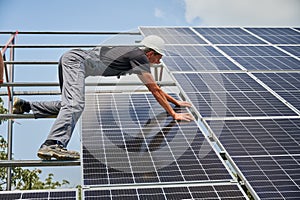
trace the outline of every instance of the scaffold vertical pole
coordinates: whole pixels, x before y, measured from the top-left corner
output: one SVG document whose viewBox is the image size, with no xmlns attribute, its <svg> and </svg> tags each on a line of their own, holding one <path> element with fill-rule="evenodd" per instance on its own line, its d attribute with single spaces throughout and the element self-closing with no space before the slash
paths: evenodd
<svg viewBox="0 0 300 200">
<path fill-rule="evenodd" d="M 8 131 L 7 140 L 8 144 L 7 153 L 8 157 L 7 158 L 8 160 L 12 160 L 12 156 L 13 130 L 13 121 L 14 120 L 10 119 L 8 121 Z M 13 168 L 9 167 L 7 169 L 7 189 L 9 192 L 12 188 L 12 169 Z M 8 103 L 9 113 L 12 113 L 13 107 L 13 87 L 11 87 L 11 92 L 9 97 L 8 98 Z M 14 82 L 14 64 L 10 64 L 8 69 L 9 71 L 9 78 L 10 82 Z M 13 47 L 12 47 L 10 49 L 10 61 L 13 61 L 14 59 L 15 52 Z M 12 46 L 16 43 L 15 42 L 15 38 L 13 38 L 13 40 L 11 42 Z"/>
</svg>

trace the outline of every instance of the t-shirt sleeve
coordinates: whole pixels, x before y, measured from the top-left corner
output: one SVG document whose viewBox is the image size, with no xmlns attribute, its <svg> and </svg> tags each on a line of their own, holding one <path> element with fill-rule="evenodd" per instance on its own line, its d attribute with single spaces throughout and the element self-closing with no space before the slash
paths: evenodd
<svg viewBox="0 0 300 200">
<path fill-rule="evenodd" d="M 145 56 L 147 55 L 140 55 L 130 60 L 130 63 L 132 67 L 131 73 L 137 74 L 140 75 L 145 72 L 151 73 L 150 66 L 150 64 L 147 57 Z"/>
</svg>

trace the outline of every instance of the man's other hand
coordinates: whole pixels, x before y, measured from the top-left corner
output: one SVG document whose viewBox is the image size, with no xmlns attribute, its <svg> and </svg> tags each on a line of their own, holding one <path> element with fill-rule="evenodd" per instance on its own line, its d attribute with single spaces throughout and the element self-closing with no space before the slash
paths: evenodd
<svg viewBox="0 0 300 200">
<path fill-rule="evenodd" d="M 178 101 L 177 104 L 177 106 L 182 107 L 190 107 L 193 105 L 191 103 L 184 101 Z"/>
<path fill-rule="evenodd" d="M 176 120 L 185 121 L 190 121 L 194 120 L 194 118 L 191 114 L 187 113 L 174 113 L 176 114 L 172 117 Z"/>
</svg>

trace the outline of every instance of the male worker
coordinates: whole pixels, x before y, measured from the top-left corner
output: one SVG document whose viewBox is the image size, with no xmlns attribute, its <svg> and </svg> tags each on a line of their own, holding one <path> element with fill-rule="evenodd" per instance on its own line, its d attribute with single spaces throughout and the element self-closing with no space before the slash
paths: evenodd
<svg viewBox="0 0 300 200">
<path fill-rule="evenodd" d="M 90 50 L 74 49 L 69 51 L 62 56 L 59 62 L 59 79 L 62 95 L 61 101 L 35 102 L 30 102 L 16 98 L 13 107 L 13 113 L 18 114 L 32 111 L 36 118 L 52 115 L 58 115 L 46 140 L 41 146 L 37 154 L 40 158 L 48 160 L 54 157 L 61 160 L 66 159 L 77 159 L 80 157 L 78 152 L 66 150 L 66 147 L 70 139 L 75 126 L 84 109 L 85 101 L 85 77 L 90 76 L 119 76 L 132 73 L 137 74 L 139 78 L 151 92 L 162 107 L 176 120 L 180 120 L 189 121 L 193 119 L 192 115 L 185 113 L 176 113 L 169 104 L 169 102 L 182 107 L 187 106 L 188 108 L 191 104 L 183 101 L 179 101 L 162 91 L 153 78 L 150 69 L 150 65 L 155 64 L 159 64 L 162 57 L 164 46 L 164 41 L 159 36 L 151 35 L 144 38 L 141 43 L 146 48 L 142 49 L 137 47 L 97 47 Z"/>
</svg>

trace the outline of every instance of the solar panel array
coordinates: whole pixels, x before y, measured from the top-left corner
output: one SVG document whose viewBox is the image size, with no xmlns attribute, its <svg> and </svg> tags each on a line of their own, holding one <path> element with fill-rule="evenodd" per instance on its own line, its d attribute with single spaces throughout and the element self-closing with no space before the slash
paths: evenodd
<svg viewBox="0 0 300 200">
<path fill-rule="evenodd" d="M 10 191 L 1 191 L 0 194 L 0 199 L 7 200 L 27 199 L 30 199 L 35 200 L 33 199 L 40 200 L 60 200 L 58 199 L 65 200 L 77 200 L 78 196 L 77 193 L 77 189 L 69 189 L 67 190 L 38 190 Z"/>
<path fill-rule="evenodd" d="M 168 40 L 167 34 L 160 34 L 171 28 L 157 27 L 141 27 L 141 32 L 145 35 L 155 34 L 166 39 L 166 55 L 163 59 L 163 63 L 181 90 L 184 97 L 192 103 L 195 111 L 207 129 L 224 152 L 240 177 L 255 198 L 266 199 L 298 199 L 300 195 L 300 168 L 299 157 L 300 137 L 299 133 L 300 118 L 299 114 L 300 86 L 299 82 L 300 64 L 300 28 L 294 28 L 212 28 L 193 27 L 177 28 L 172 28 L 172 40 Z M 193 42 L 188 43 L 181 38 L 191 37 Z M 188 34 L 184 36 L 182 29 L 186 30 Z M 202 40 L 197 43 L 197 36 Z"/>
</svg>

